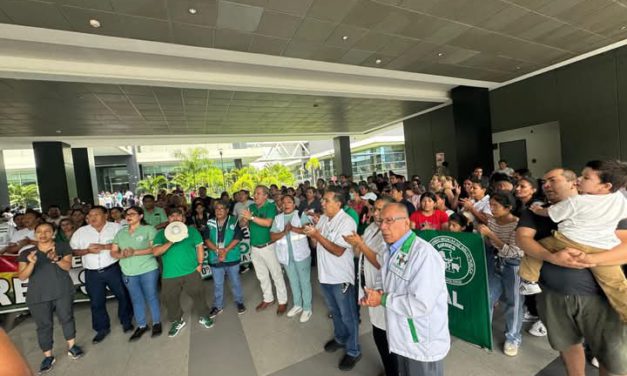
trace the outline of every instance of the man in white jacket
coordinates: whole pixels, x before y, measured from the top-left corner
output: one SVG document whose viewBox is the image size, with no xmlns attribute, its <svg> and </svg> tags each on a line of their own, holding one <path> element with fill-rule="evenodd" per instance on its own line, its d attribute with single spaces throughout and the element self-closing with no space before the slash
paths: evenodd
<svg viewBox="0 0 627 376">
<path fill-rule="evenodd" d="M 381 230 L 384 240 L 389 245 L 382 264 L 383 290 L 375 290 L 366 288 L 367 296 L 364 303 L 370 307 L 385 306 L 387 333 L 390 351 L 398 356 L 399 375 L 416 376 L 443 376 L 443 361 L 450 348 L 450 339 L 448 324 L 447 290 L 445 280 L 445 266 L 441 257 L 429 243 L 417 237 L 411 230 L 407 210 L 403 204 L 387 204 L 381 215 Z"/>
</svg>

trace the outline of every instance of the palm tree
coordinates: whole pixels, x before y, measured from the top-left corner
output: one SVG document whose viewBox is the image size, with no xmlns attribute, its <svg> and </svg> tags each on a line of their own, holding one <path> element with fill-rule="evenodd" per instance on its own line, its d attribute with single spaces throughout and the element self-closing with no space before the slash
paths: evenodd
<svg viewBox="0 0 627 376">
<path fill-rule="evenodd" d="M 38 190 L 38 186 L 35 184 L 21 185 L 9 184 L 9 196 L 11 205 L 15 205 L 27 207 L 38 207 L 40 204 L 40 199 Z"/>
<path fill-rule="evenodd" d="M 156 196 L 159 190 L 167 185 L 168 181 L 163 175 L 153 176 L 148 176 L 144 179 L 140 180 L 137 185 L 139 190 Z"/>
<path fill-rule="evenodd" d="M 306 164 L 305 167 L 311 174 L 312 178 L 312 182 L 314 185 L 317 180 L 317 172 L 320 170 L 321 166 L 320 162 L 319 162 L 318 158 L 312 157 L 311 157 Z"/>
</svg>

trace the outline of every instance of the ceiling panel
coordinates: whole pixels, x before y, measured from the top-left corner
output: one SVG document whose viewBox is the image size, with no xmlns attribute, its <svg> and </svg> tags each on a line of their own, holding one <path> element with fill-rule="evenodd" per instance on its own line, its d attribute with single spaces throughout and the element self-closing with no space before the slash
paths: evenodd
<svg viewBox="0 0 627 376">
<path fill-rule="evenodd" d="M 296 134 L 315 133 L 362 132 L 436 105 L 435 103 L 393 101 L 369 99 L 307 96 L 296 95 L 168 88 L 139 86 L 68 83 L 2 79 L 0 86 L 0 137 L 35 136 L 54 136 L 60 134 L 67 136 L 111 136 L 111 130 L 127 135 L 242 134 Z"/>
<path fill-rule="evenodd" d="M 209 47 L 360 65 L 372 65 L 378 58 L 383 61 L 377 67 L 387 69 L 401 69 L 416 72 L 433 63 L 432 56 L 418 56 L 411 50 L 428 43 L 428 53 L 462 49 L 441 62 L 452 77 L 476 78 L 477 68 L 489 80 L 497 81 L 517 77 L 517 71 L 502 62 L 517 61 L 522 65 L 542 68 L 557 62 L 627 38 L 627 5 L 624 1 L 602 0 L 230 0 L 0 0 L 0 22 L 131 38 L 168 42 L 203 47 Z M 480 56 L 473 62 L 484 61 L 485 67 L 465 66 L 464 61 L 473 56 Z M 91 18 L 98 19 L 103 25 L 96 30 L 88 25 Z M 449 67 L 460 67 L 457 72 Z M 192 6 L 196 12 L 190 13 Z"/>
</svg>

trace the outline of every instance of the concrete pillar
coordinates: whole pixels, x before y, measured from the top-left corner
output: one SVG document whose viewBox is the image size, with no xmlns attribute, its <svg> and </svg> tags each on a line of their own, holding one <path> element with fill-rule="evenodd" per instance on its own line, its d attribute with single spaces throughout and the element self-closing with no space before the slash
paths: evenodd
<svg viewBox="0 0 627 376">
<path fill-rule="evenodd" d="M 129 157 L 127 163 L 128 178 L 129 184 L 129 188 L 132 192 L 136 192 L 137 188 L 137 183 L 141 178 L 141 174 L 139 166 L 137 160 L 137 147 L 132 145 L 132 153 Z"/>
<path fill-rule="evenodd" d="M 4 157 L 3 152 L 4 151 L 0 150 L 0 210 L 4 209 L 10 205 L 7 176 L 6 169 L 4 162 Z"/>
<path fill-rule="evenodd" d="M 451 90 L 452 106 L 455 132 L 456 154 L 458 172 L 460 177 L 468 177 L 476 166 L 482 166 L 486 176 L 494 169 L 493 160 L 491 120 L 489 94 L 489 89 L 460 86 Z"/>
<path fill-rule="evenodd" d="M 350 136 L 340 136 L 333 139 L 334 143 L 334 166 L 335 174 L 339 176 L 339 175 L 343 174 L 348 176 L 352 176 L 352 165 L 350 145 Z"/>
<path fill-rule="evenodd" d="M 77 192 L 77 196 L 84 202 L 89 202 L 93 204 L 98 204 L 97 193 L 96 173 L 94 157 L 92 149 L 84 148 L 72 148 L 72 157 L 74 165 L 74 170 Z"/>
<path fill-rule="evenodd" d="M 62 212 L 67 211 L 73 198 L 77 197 L 77 193 L 72 153 L 70 145 L 60 142 L 33 142 L 33 148 L 35 159 L 37 179 L 41 202 L 42 210 L 46 210 L 48 206 L 55 204 L 61 207 Z"/>
</svg>

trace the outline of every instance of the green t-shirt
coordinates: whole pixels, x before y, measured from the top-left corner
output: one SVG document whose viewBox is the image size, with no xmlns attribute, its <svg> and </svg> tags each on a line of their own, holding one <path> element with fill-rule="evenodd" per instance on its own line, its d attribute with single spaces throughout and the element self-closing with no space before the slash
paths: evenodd
<svg viewBox="0 0 627 376">
<path fill-rule="evenodd" d="M 178 242 L 172 244 L 168 250 L 162 255 L 163 267 L 162 278 L 166 279 L 184 276 L 193 273 L 199 264 L 197 257 L 196 247 L 204 242 L 202 237 L 196 228 L 187 225 L 188 231 L 188 237 Z M 161 245 L 167 243 L 163 229 L 157 233 L 153 242 L 154 245 Z"/>
<path fill-rule="evenodd" d="M 146 209 L 144 212 L 144 219 L 146 223 L 152 226 L 156 226 L 162 223 L 167 221 L 167 216 L 163 208 L 158 207 L 154 207 L 153 211 L 149 213 Z"/>
<path fill-rule="evenodd" d="M 113 242 L 122 250 L 126 248 L 132 248 L 136 250 L 143 250 L 151 247 L 151 243 L 155 237 L 156 231 L 154 227 L 149 225 L 139 225 L 131 235 L 128 227 L 123 227 L 115 236 Z M 146 255 L 141 255 L 120 259 L 120 265 L 123 273 L 128 276 L 134 276 L 143 274 L 154 270 L 158 268 L 158 264 L 156 258 L 151 254 Z"/>
<path fill-rule="evenodd" d="M 270 241 L 270 227 L 263 227 L 258 225 L 252 221 L 249 221 L 250 237 L 250 242 L 251 246 L 256 246 L 271 242 Z M 249 209 L 253 216 L 266 219 L 266 218 L 273 219 L 276 215 L 276 205 L 268 200 L 260 209 L 254 204 L 249 205 Z"/>
<path fill-rule="evenodd" d="M 359 216 L 357 212 L 352 208 L 350 206 L 346 205 L 343 209 L 355 222 L 358 226 L 359 224 Z"/>
</svg>

